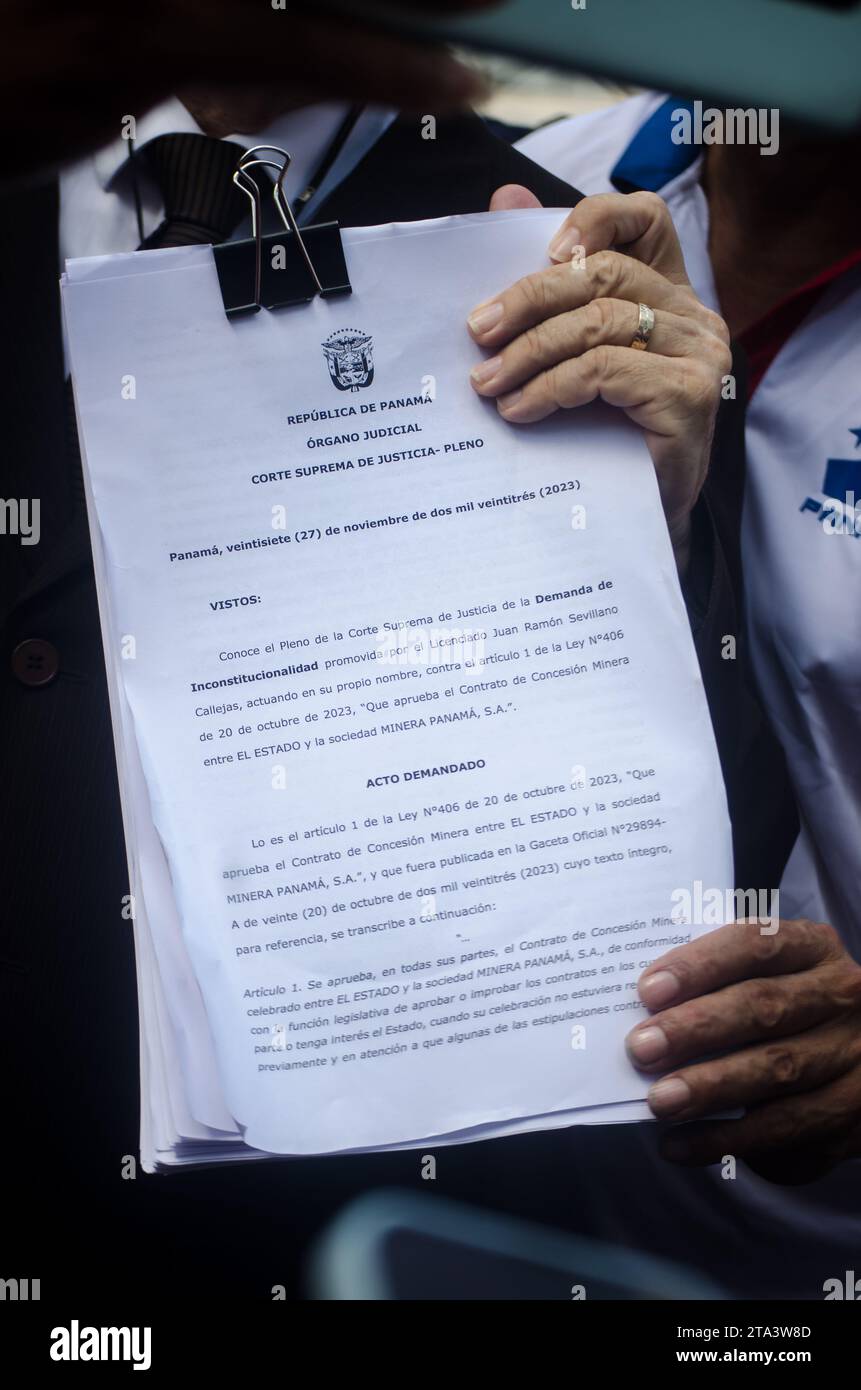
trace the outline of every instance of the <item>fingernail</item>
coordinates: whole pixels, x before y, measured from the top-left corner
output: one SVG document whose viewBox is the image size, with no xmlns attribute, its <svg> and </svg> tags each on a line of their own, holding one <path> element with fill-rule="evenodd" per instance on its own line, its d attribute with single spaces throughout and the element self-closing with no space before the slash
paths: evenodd
<svg viewBox="0 0 861 1390">
<path fill-rule="evenodd" d="M 477 384 L 483 384 L 487 382 L 497 373 L 501 366 L 503 360 L 501 354 L 476 365 L 470 372 L 470 377 L 473 382 Z"/>
<path fill-rule="evenodd" d="M 560 262 L 570 259 L 575 247 L 581 245 L 581 232 L 576 228 L 567 228 L 559 232 L 552 240 L 549 246 L 549 255 L 552 260 Z"/>
<path fill-rule="evenodd" d="M 655 1083 L 649 1090 L 647 1099 L 651 1109 L 657 1115 L 662 1116 L 677 1112 L 685 1107 L 690 1103 L 691 1095 L 690 1089 L 686 1082 L 679 1078 L 668 1078 Z"/>
<path fill-rule="evenodd" d="M 497 405 L 500 410 L 505 411 L 516 407 L 523 394 L 522 388 L 497 398 Z"/>
<path fill-rule="evenodd" d="M 647 1063 L 655 1061 L 668 1051 L 668 1040 L 663 1030 L 656 1026 L 647 1026 L 630 1034 L 627 1040 L 627 1048 L 630 1055 L 640 1062 Z"/>
<path fill-rule="evenodd" d="M 482 306 L 478 306 L 468 318 L 468 323 L 473 332 L 481 334 L 486 332 L 499 323 L 504 311 L 502 302 L 497 301 Z"/>
<path fill-rule="evenodd" d="M 673 973 L 668 971 L 659 971 L 641 979 L 638 986 L 640 997 L 644 1004 L 651 1009 L 660 1009 L 678 994 L 679 988 L 679 981 Z"/>
</svg>

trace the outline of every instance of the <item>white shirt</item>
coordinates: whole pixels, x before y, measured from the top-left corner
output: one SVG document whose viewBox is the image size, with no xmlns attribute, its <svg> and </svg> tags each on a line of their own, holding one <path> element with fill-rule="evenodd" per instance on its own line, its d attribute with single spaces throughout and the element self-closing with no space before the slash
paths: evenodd
<svg viewBox="0 0 861 1390">
<path fill-rule="evenodd" d="M 118 137 L 114 142 L 65 170 L 60 176 L 60 242 L 61 262 L 68 258 L 133 251 L 141 244 L 128 165 L 129 142 Z M 247 149 L 259 144 L 271 144 L 287 150 L 293 158 L 283 185 L 289 202 L 303 192 L 349 109 L 345 103 L 321 103 L 284 114 L 258 135 L 232 135 L 229 139 Z M 365 107 L 334 163 L 313 198 L 297 214 L 298 221 L 307 223 L 327 195 L 347 176 L 388 127 L 397 114 L 387 107 Z M 202 133 L 198 124 L 176 97 L 155 108 L 136 122 L 135 151 L 158 136 L 171 133 Z M 150 179 L 139 178 L 143 209 L 144 235 L 150 235 L 165 217 L 159 194 Z"/>
<path fill-rule="evenodd" d="M 861 477 L 861 388 L 861 272 L 855 270 L 835 281 L 778 353 L 752 397 L 746 414 L 747 472 L 742 524 L 747 629 L 761 697 L 785 752 L 800 811 L 801 830 L 780 886 L 780 915 L 830 922 L 841 934 L 850 952 L 861 962 L 861 622 L 861 535 L 832 533 L 824 525 L 830 503 L 823 486 L 829 459 L 840 461 L 841 477 Z M 734 1197 L 782 1240 L 788 1278 L 795 1276 L 799 1297 L 823 1297 L 805 1253 L 813 1240 L 834 1249 L 834 1276 L 857 1266 L 861 1253 L 861 1171 L 852 1161 L 817 1183 L 787 1190 L 756 1179 L 740 1165 L 737 1181 L 716 1182 L 730 1205 Z M 517 146 L 527 155 L 588 194 L 614 191 L 610 175 L 619 158 L 666 97 L 647 93 L 611 109 L 556 123 L 527 135 Z M 717 311 L 719 306 L 708 255 L 709 212 L 700 181 L 701 158 L 656 190 L 666 200 L 680 238 L 690 280 L 700 300 Z M 670 1220 L 682 1210 L 684 1175 L 665 1164 L 655 1168 L 650 1177 Z M 680 1258 L 697 1246 L 694 1230 L 680 1236 Z M 740 1212 L 727 1210 L 726 1222 L 744 1220 Z M 600 1202 L 600 1175 L 592 1199 Z"/>
</svg>

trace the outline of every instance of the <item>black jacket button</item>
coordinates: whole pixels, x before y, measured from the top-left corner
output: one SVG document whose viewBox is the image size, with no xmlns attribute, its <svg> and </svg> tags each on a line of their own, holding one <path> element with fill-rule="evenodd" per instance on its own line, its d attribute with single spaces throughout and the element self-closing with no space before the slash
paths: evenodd
<svg viewBox="0 0 861 1390">
<path fill-rule="evenodd" d="M 60 659 L 58 651 L 51 643 L 41 639 L 27 639 L 18 644 L 13 651 L 11 659 L 12 670 L 17 679 L 25 686 L 37 687 L 47 685 L 57 676 L 60 666 Z"/>
</svg>

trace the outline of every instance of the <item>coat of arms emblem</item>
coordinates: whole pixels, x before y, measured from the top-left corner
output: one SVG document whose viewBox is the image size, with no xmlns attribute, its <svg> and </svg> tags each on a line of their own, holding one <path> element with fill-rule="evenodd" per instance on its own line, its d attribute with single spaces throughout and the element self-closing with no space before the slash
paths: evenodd
<svg viewBox="0 0 861 1390">
<path fill-rule="evenodd" d="M 347 329 L 331 334 L 322 344 L 332 381 L 339 390 L 355 391 L 372 383 L 374 376 L 373 353 L 373 336 L 354 329 Z"/>
</svg>

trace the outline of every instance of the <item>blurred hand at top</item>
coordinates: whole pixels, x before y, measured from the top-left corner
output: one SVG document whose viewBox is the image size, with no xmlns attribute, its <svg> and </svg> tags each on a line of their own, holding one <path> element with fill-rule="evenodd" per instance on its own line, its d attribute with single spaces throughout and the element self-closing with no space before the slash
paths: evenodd
<svg viewBox="0 0 861 1390">
<path fill-rule="evenodd" d="M 370 101 L 406 109 L 439 112 L 465 104 L 481 92 L 481 79 L 428 40 L 412 42 L 370 27 L 348 2 L 323 15 L 292 0 L 284 11 L 254 0 L 154 0 L 143 10 L 121 18 L 112 0 L 77 0 L 74 6 L 45 7 L 34 0 L 7 0 L 0 30 L 5 61 L 0 94 L 0 121 L 11 137 L 3 167 L 5 179 L 47 171 L 120 135 L 124 116 L 140 117 L 152 106 L 177 92 L 208 122 L 208 132 L 217 135 L 260 129 L 288 109 L 322 100 Z M 487 8 L 498 0 L 390 0 L 390 8 L 419 16 Z"/>
</svg>

